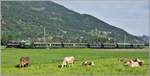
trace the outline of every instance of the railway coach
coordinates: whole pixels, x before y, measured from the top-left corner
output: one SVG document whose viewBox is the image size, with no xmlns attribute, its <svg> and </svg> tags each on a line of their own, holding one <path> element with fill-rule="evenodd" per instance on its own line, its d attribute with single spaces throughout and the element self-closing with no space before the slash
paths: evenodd
<svg viewBox="0 0 150 76">
<path fill-rule="evenodd" d="M 142 48 L 140 49 L 144 48 L 144 44 L 142 43 L 56 43 L 42 42 L 34 42 L 30 43 L 22 42 L 12 42 L 14 43 L 11 42 L 7 44 L 7 47 L 22 48 L 97 48 L 102 49 L 100 48 L 104 49 L 108 49 L 121 48 Z"/>
</svg>

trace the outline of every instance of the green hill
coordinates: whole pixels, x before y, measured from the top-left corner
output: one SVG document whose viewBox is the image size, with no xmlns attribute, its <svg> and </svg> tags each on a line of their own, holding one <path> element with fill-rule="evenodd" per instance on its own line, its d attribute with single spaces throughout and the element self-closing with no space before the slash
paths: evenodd
<svg viewBox="0 0 150 76">
<path fill-rule="evenodd" d="M 130 42 L 137 42 L 141 41 L 140 38 L 139 38 L 128 33 L 122 29 L 113 26 L 97 18 L 87 14 L 81 14 L 73 11 L 53 2 L 49 1 L 2 1 L 1 4 L 2 26 L 1 31 L 2 29 L 2 40 L 16 40 L 29 39 L 38 41 L 42 41 L 44 32 L 43 31 L 44 27 L 46 28 L 45 31 L 46 32 L 45 36 L 47 41 L 54 42 L 102 42 L 113 42 L 115 41 L 120 42 L 124 42 L 124 40 Z"/>
</svg>

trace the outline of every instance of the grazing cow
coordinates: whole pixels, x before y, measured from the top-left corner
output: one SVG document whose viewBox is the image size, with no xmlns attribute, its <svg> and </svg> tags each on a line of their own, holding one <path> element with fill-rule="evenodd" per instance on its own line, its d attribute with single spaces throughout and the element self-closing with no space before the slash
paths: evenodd
<svg viewBox="0 0 150 76">
<path fill-rule="evenodd" d="M 29 57 L 21 57 L 20 60 L 20 65 L 18 66 L 23 67 L 27 67 L 29 64 Z"/>
<path fill-rule="evenodd" d="M 93 61 L 91 61 L 87 60 L 87 61 L 82 62 L 82 66 L 94 66 L 95 65 Z"/>
<path fill-rule="evenodd" d="M 58 65 L 59 68 L 67 67 L 71 66 L 69 64 L 73 65 L 74 64 L 74 60 L 75 60 L 74 56 L 69 56 L 71 57 L 65 57 L 62 64 Z"/>
</svg>

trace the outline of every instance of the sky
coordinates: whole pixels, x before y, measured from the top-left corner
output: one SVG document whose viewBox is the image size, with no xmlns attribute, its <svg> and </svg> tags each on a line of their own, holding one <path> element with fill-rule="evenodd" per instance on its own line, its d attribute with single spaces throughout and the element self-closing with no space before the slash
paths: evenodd
<svg viewBox="0 0 150 76">
<path fill-rule="evenodd" d="M 139 36 L 142 35 L 148 35 L 149 37 L 149 16 L 150 18 L 149 11 L 150 7 L 149 6 L 149 1 L 147 0 L 50 0 L 61 5 L 65 6 L 67 8 L 77 12 L 81 14 L 89 14 L 96 17 L 101 20 L 104 21 L 113 26 L 115 26 L 123 29 L 129 33 L 135 35 Z"/>
</svg>

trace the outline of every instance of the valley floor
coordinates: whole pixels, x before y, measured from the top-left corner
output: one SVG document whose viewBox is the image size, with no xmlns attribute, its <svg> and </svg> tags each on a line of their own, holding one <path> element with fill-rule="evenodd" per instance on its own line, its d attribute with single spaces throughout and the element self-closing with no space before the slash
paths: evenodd
<svg viewBox="0 0 150 76">
<path fill-rule="evenodd" d="M 79 76 L 85 76 L 83 75 L 89 76 L 112 75 L 126 75 L 124 76 L 131 75 L 137 75 L 142 76 L 147 75 L 149 71 L 148 64 L 149 56 L 147 47 L 146 49 L 98 49 L 78 48 L 72 48 L 52 49 L 21 49 L 9 48 L 5 48 L 3 49 L 2 49 L 1 53 L 2 61 L 1 59 L 2 75 L 5 76 L 67 76 L 69 75 L 74 76 L 78 75 Z M 135 58 L 139 58 L 144 60 L 145 64 L 144 66 L 136 68 L 131 68 L 123 65 L 118 59 L 122 57 L 125 57 L 133 59 Z M 75 58 L 75 63 L 72 67 L 60 69 L 59 67 L 58 69 L 58 64 L 61 64 L 65 56 L 74 56 Z M 26 56 L 30 57 L 31 63 L 29 67 L 25 68 L 16 68 L 15 66 L 20 63 L 19 62 L 20 57 L 23 57 L 21 56 Z M 94 61 L 95 65 L 94 67 L 85 67 L 81 66 L 81 62 L 85 60 L 90 60 Z"/>
</svg>

